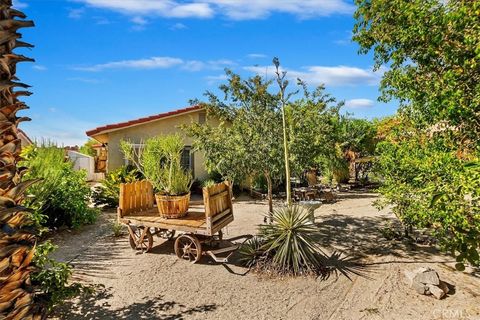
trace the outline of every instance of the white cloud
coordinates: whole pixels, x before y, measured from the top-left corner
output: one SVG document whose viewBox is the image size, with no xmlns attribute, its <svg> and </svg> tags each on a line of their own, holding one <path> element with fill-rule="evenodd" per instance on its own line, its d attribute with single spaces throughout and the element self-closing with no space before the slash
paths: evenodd
<svg viewBox="0 0 480 320">
<path fill-rule="evenodd" d="M 131 20 L 134 24 L 138 25 L 143 26 L 149 23 L 148 22 L 145 18 L 144 18 L 140 16 L 136 16 L 131 19 Z"/>
<path fill-rule="evenodd" d="M 264 0 L 260 1 L 246 0 L 188 0 L 184 1 L 176 0 L 75 0 L 95 7 L 109 9 L 127 14 L 148 15 L 150 16 L 155 15 L 163 17 L 176 18 L 210 18 L 216 15 L 222 15 L 234 20 L 262 19 L 274 13 L 286 13 L 304 19 L 335 14 L 350 14 L 354 11 L 354 7 L 348 0 Z"/>
<path fill-rule="evenodd" d="M 204 62 L 196 60 L 193 60 L 187 61 L 182 65 L 182 69 L 189 71 L 199 71 L 207 69 L 210 70 L 220 70 L 226 68 L 224 67 L 232 66 L 236 65 L 236 63 L 230 60 L 226 59 L 221 59 L 217 60 L 211 60 Z"/>
<path fill-rule="evenodd" d="M 360 98 L 358 99 L 353 99 L 345 101 L 345 106 L 346 108 L 357 109 L 370 108 L 374 106 L 374 101 L 369 99 Z"/>
<path fill-rule="evenodd" d="M 121 12 L 126 14 L 149 15 L 156 15 L 164 17 L 179 18 L 193 17 L 200 18 L 210 18 L 214 13 L 209 4 L 196 2 L 182 3 L 170 0 L 76 0 L 94 7 L 103 8 Z"/>
<path fill-rule="evenodd" d="M 73 9 L 69 9 L 68 17 L 72 19 L 81 19 L 83 16 L 85 12 L 85 8 L 77 8 Z"/>
<path fill-rule="evenodd" d="M 36 64 L 32 66 L 32 68 L 38 71 L 46 71 L 47 69 L 47 67 L 42 65 L 38 65 Z"/>
<path fill-rule="evenodd" d="M 176 23 L 170 27 L 170 30 L 181 30 L 188 29 L 188 28 L 185 24 L 181 23 Z"/>
<path fill-rule="evenodd" d="M 224 13 L 228 17 L 235 20 L 260 19 L 268 16 L 273 13 L 288 13 L 303 19 L 311 18 L 321 16 L 328 16 L 336 13 L 345 14 L 349 14 L 353 12 L 354 8 L 351 4 L 343 0 L 285 0 L 281 1 L 275 0 L 264 0 L 260 1 L 244 0 L 205 0 L 204 2 L 210 3 L 215 7 L 217 11 Z"/>
<path fill-rule="evenodd" d="M 251 53 L 246 55 L 248 56 L 246 57 L 253 59 L 258 59 L 267 58 L 267 55 L 259 53 Z"/>
<path fill-rule="evenodd" d="M 92 66 L 82 67 L 77 67 L 73 68 L 74 70 L 96 72 L 104 70 L 113 69 L 164 69 L 183 64 L 184 63 L 182 59 L 170 57 L 152 57 L 147 59 L 129 60 L 115 61 L 102 64 L 97 64 Z"/>
<path fill-rule="evenodd" d="M 95 84 L 102 83 L 103 81 L 103 80 L 91 78 L 77 77 L 70 77 L 72 78 L 67 78 L 68 81 L 76 81 L 91 84 Z"/>
<path fill-rule="evenodd" d="M 87 139 L 85 131 L 94 127 L 98 126 L 98 124 L 88 122 L 78 119 L 66 114 L 60 109 L 55 109 L 55 115 L 47 114 L 38 115 L 32 114 L 33 121 L 22 124 L 22 128 L 33 141 L 50 141 L 56 143 L 60 146 L 64 145 L 69 146 L 78 145 L 82 145 Z"/>
<path fill-rule="evenodd" d="M 206 64 L 204 62 L 195 60 L 190 60 L 192 61 L 187 61 L 182 65 L 182 69 L 189 71 L 198 71 L 203 70 L 206 66 Z"/>
<path fill-rule="evenodd" d="M 341 66 L 313 66 L 305 67 L 300 70 L 284 69 L 287 73 L 287 77 L 294 80 L 299 78 L 310 85 L 317 85 L 324 84 L 328 86 L 345 86 L 368 85 L 378 85 L 382 72 L 374 72 L 369 69 L 365 69 L 354 67 L 339 65 Z M 251 67 L 245 67 L 244 69 L 261 75 L 272 76 L 274 75 L 274 70 L 272 66 L 255 66 Z"/>
<path fill-rule="evenodd" d="M 112 69 L 165 69 L 175 67 L 181 67 L 181 69 L 194 72 L 204 70 L 220 70 L 228 66 L 236 65 L 236 63 L 227 59 L 222 59 L 205 61 L 193 60 L 184 60 L 179 58 L 169 57 L 151 57 L 151 58 L 132 60 L 126 60 L 109 62 L 90 66 L 79 66 L 71 68 L 78 71 L 97 72 Z"/>
</svg>

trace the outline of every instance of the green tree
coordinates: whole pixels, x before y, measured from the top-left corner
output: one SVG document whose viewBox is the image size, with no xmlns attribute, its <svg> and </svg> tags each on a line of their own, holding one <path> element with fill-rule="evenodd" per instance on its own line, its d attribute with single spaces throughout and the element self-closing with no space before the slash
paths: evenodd
<svg viewBox="0 0 480 320">
<path fill-rule="evenodd" d="M 267 183 L 269 206 L 269 212 L 273 210 L 272 198 L 273 184 L 285 178 L 285 164 L 287 160 L 291 165 L 294 173 L 298 174 L 319 162 L 320 157 L 331 152 L 330 146 L 335 144 L 329 137 L 334 129 L 338 116 L 338 111 L 342 104 L 335 104 L 335 99 L 325 93 L 323 85 L 312 92 L 308 90 L 306 85 L 300 81 L 300 91 L 287 91 L 288 82 L 285 81 L 285 74 L 278 69 L 277 80 L 281 89 L 273 94 L 271 89 L 272 81 L 256 76 L 245 80 L 227 69 L 228 83 L 220 86 L 224 96 L 223 100 L 210 92 L 206 92 L 209 102 L 201 104 L 207 109 L 208 119 L 219 119 L 219 124 L 214 121 L 203 124 L 195 123 L 186 127 L 187 134 L 195 138 L 195 147 L 205 152 L 207 168 L 211 171 L 218 171 L 226 179 L 240 181 L 250 176 L 263 175 Z M 285 112 L 285 125 L 283 125 L 283 108 Z M 285 158 L 285 149 L 290 150 Z"/>
<path fill-rule="evenodd" d="M 219 126 L 194 124 L 186 129 L 188 134 L 194 137 L 196 147 L 205 151 L 207 159 L 206 163 L 209 169 L 218 171 L 227 179 L 237 179 L 252 175 L 264 175 L 267 181 L 268 189 L 269 212 L 273 212 L 272 196 L 274 179 L 282 179 L 284 175 L 284 151 L 282 137 L 282 122 L 278 97 L 268 91 L 271 81 L 262 79 L 259 75 L 245 80 L 231 71 L 227 69 L 228 84 L 221 85 L 220 88 L 224 95 L 224 99 L 219 98 L 211 92 L 207 92 L 208 102 L 202 104 L 206 109 L 208 118 L 217 118 L 220 122 Z"/>
<path fill-rule="evenodd" d="M 386 180 L 381 190 L 388 204 L 392 204 L 394 212 L 408 225 L 432 228 L 443 246 L 457 256 L 457 268 L 462 270 L 464 260 L 478 266 L 480 246 L 480 141 L 479 137 L 480 124 L 480 2 L 455 0 L 446 1 L 430 0 L 357 0 L 358 9 L 355 14 L 357 22 L 354 28 L 354 38 L 360 45 L 362 54 L 373 50 L 376 69 L 387 67 L 381 83 L 382 100 L 397 99 L 400 103 L 399 115 L 391 121 L 396 125 L 382 128 L 385 139 L 378 147 L 380 157 L 378 169 Z"/>
<path fill-rule="evenodd" d="M 98 143 L 97 141 L 93 139 L 89 139 L 85 144 L 80 147 L 79 151 L 84 154 L 91 156 L 96 156 L 96 152 L 93 146 Z"/>
<path fill-rule="evenodd" d="M 305 169 L 316 167 L 325 159 L 331 156 L 336 144 L 338 133 L 339 111 L 344 103 L 337 103 L 333 97 L 325 92 L 324 86 L 319 86 L 312 92 L 309 91 L 304 83 L 300 82 L 303 88 L 303 95 L 299 98 L 291 102 L 287 106 L 287 118 L 289 137 L 290 160 L 293 174 L 297 176 L 301 175 Z"/>
</svg>

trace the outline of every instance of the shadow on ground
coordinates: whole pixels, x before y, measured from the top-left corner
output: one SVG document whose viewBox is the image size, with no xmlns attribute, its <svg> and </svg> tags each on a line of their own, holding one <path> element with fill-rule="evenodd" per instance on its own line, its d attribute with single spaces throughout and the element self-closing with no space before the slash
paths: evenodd
<svg viewBox="0 0 480 320">
<path fill-rule="evenodd" d="M 206 304 L 193 307 L 188 307 L 180 303 L 172 301 L 165 301 L 161 295 L 154 298 L 146 298 L 142 301 L 117 309 L 111 307 L 107 302 L 112 296 L 111 290 L 100 286 L 95 288 L 95 293 L 81 297 L 77 300 L 67 302 L 61 306 L 57 308 L 52 316 L 62 319 L 67 318 L 71 320 L 84 319 L 98 320 L 121 319 L 134 320 L 141 319 L 178 320 L 190 318 L 195 314 L 206 314 L 217 309 L 216 304 Z"/>
</svg>

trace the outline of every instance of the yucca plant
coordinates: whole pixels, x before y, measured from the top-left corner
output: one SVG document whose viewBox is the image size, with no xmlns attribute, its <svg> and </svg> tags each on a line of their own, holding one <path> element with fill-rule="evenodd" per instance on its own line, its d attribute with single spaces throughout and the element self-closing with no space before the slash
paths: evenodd
<svg viewBox="0 0 480 320">
<path fill-rule="evenodd" d="M 308 211 L 299 206 L 294 205 L 274 210 L 271 224 L 260 225 L 259 235 L 263 242 L 261 249 L 270 261 L 270 266 L 275 270 L 280 273 L 296 275 L 309 274 L 321 274 L 324 269 L 320 257 L 320 250 L 315 239 L 318 229 L 311 221 L 310 215 Z"/>
<path fill-rule="evenodd" d="M 21 205 L 24 196 L 24 192 L 34 181 L 21 181 L 26 168 L 16 166 L 20 159 L 21 143 L 18 137 L 18 124 L 23 121 L 31 119 L 24 117 L 17 117 L 17 111 L 29 108 L 17 98 L 30 95 L 29 91 L 14 91 L 15 88 L 28 88 L 28 85 L 16 81 L 16 63 L 34 60 L 12 52 L 17 47 L 32 47 L 32 45 L 18 40 L 22 35 L 17 31 L 21 28 L 34 26 L 33 21 L 25 20 L 26 16 L 21 12 L 12 8 L 12 0 L 0 0 L 0 144 L 0 319 L 35 319 L 40 318 L 41 310 L 34 302 L 34 295 L 31 288 L 30 273 L 32 269 L 30 265 L 34 255 L 34 249 L 35 237 L 28 228 L 30 224 L 28 210 Z"/>
<path fill-rule="evenodd" d="M 265 260 L 268 258 L 266 254 L 264 246 L 265 242 L 262 238 L 258 236 L 254 236 L 246 241 L 239 249 L 240 258 L 239 259 L 242 265 L 246 266 L 246 267 L 250 268 L 254 267 L 260 263 L 260 261 Z"/>
</svg>

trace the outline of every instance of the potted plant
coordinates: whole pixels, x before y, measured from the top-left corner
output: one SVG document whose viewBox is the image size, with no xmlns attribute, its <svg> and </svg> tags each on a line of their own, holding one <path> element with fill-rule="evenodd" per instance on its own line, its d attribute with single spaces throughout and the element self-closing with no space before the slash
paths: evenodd
<svg viewBox="0 0 480 320">
<path fill-rule="evenodd" d="M 130 142 L 126 141 L 121 141 L 121 147 L 127 159 L 134 163 L 137 168 L 154 187 L 156 201 L 160 216 L 167 218 L 179 218 L 187 215 L 190 198 L 190 189 L 192 182 L 192 174 L 181 167 L 181 155 L 184 147 L 183 140 L 179 135 L 166 135 L 149 138 L 138 148 Z"/>
</svg>

